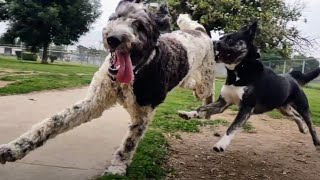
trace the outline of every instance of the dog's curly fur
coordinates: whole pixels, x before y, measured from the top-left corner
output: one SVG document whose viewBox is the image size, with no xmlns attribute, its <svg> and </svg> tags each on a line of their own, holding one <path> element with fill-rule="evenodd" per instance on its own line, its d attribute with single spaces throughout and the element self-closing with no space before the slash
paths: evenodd
<svg viewBox="0 0 320 180">
<path fill-rule="evenodd" d="M 178 85 L 194 90 L 197 96 L 204 101 L 208 100 L 213 96 L 214 80 L 214 56 L 213 45 L 208 35 L 201 30 L 201 25 L 194 26 L 196 23 L 185 16 L 179 19 L 179 24 L 184 23 L 182 30 L 160 35 L 159 25 L 170 24 L 162 22 L 168 18 L 162 16 L 158 16 L 149 12 L 142 3 L 127 0 L 123 0 L 119 4 L 114 15 L 110 19 L 110 21 L 104 31 L 104 40 L 105 46 L 113 53 L 107 57 L 105 62 L 94 76 L 89 89 L 87 97 L 83 100 L 55 115 L 50 118 L 46 119 L 18 138 L 8 143 L 0 146 L 0 163 L 12 162 L 20 159 L 24 157 L 31 151 L 41 146 L 48 140 L 75 127 L 101 116 L 103 112 L 118 103 L 122 105 L 129 113 L 131 117 L 131 123 L 128 133 L 116 153 L 112 162 L 106 173 L 117 174 L 124 174 L 140 139 L 142 138 L 145 130 L 152 119 L 156 107 L 163 102 L 168 92 Z M 124 51 L 130 54 L 134 70 L 134 81 L 131 83 L 120 83 L 114 73 L 110 73 L 111 70 L 114 51 Z M 115 49 L 110 48 L 107 39 L 111 34 L 119 32 L 126 36 L 128 41 L 124 42 Z M 192 21 L 194 29 L 184 25 Z"/>
</svg>

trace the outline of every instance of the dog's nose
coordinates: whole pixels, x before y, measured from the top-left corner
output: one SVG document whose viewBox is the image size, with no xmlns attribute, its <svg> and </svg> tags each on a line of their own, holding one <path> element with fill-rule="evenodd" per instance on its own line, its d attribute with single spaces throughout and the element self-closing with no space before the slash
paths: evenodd
<svg viewBox="0 0 320 180">
<path fill-rule="evenodd" d="M 107 42 L 110 47 L 113 48 L 117 48 L 121 43 L 121 41 L 119 37 L 115 36 L 111 36 L 107 38 Z"/>
</svg>

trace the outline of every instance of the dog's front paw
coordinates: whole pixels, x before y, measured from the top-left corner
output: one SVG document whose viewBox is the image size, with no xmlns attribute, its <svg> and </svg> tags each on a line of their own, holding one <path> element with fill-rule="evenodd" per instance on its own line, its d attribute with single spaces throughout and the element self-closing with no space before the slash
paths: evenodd
<svg viewBox="0 0 320 180">
<path fill-rule="evenodd" d="M 112 165 L 102 174 L 103 176 L 108 175 L 120 175 L 122 176 L 126 174 L 127 166 L 125 165 Z"/>
<path fill-rule="evenodd" d="M 224 152 L 226 150 L 227 146 L 222 144 L 217 144 L 219 143 L 215 144 L 213 147 L 213 150 L 216 152 Z"/>
<path fill-rule="evenodd" d="M 221 139 L 214 145 L 213 150 L 217 152 L 223 152 L 225 151 L 227 147 L 230 143 L 229 139 L 225 138 L 227 137 L 225 136 Z"/>
<path fill-rule="evenodd" d="M 188 120 L 192 118 L 197 118 L 198 116 L 198 112 L 196 111 L 189 111 L 191 112 L 183 111 L 178 111 L 178 113 L 179 117 L 184 118 L 182 119 Z"/>
<path fill-rule="evenodd" d="M 303 134 L 305 134 L 309 133 L 309 129 L 308 128 L 305 124 L 303 127 L 298 130 Z"/>
<path fill-rule="evenodd" d="M 11 162 L 16 160 L 16 159 L 13 154 L 13 152 L 9 146 L 5 144 L 6 145 L 0 145 L 0 162 L 1 164 L 5 164 L 7 162 Z"/>
</svg>

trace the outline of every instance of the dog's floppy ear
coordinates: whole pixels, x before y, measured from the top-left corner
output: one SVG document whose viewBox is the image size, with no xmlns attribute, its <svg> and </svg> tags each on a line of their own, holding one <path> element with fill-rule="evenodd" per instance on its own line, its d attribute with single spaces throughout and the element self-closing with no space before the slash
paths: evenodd
<svg viewBox="0 0 320 180">
<path fill-rule="evenodd" d="M 249 40 L 253 40 L 255 38 L 258 27 L 258 21 L 256 21 L 250 25 L 246 26 L 241 29 L 245 35 L 246 36 L 247 36 Z"/>
<path fill-rule="evenodd" d="M 156 22 L 158 27 L 160 31 L 168 31 L 170 30 L 170 26 L 171 18 L 169 15 L 168 8 L 166 4 L 161 4 L 158 8 L 154 15 L 155 22 Z"/>
</svg>

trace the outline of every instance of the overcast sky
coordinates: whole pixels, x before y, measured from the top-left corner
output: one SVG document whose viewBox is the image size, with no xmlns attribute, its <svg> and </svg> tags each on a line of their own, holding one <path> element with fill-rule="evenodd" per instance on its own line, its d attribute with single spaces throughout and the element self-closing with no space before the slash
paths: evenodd
<svg viewBox="0 0 320 180">
<path fill-rule="evenodd" d="M 101 0 L 102 8 L 101 6 L 103 12 L 99 19 L 93 25 L 90 31 L 85 36 L 81 37 L 78 44 L 89 47 L 103 48 L 101 46 L 102 37 L 101 32 L 102 28 L 106 25 L 108 18 L 114 11 L 119 0 Z M 303 12 L 303 16 L 309 21 L 306 24 L 302 22 L 297 23 L 298 28 L 302 31 L 303 35 L 317 38 L 318 37 L 320 38 L 320 0 L 301 0 L 305 3 L 306 7 Z M 309 53 L 312 55 L 320 58 L 320 47 L 318 49 Z M 0 34 L 4 33 L 6 28 L 5 23 L 0 23 Z M 296 0 L 287 0 L 285 1 L 292 2 Z M 320 39 L 318 41 L 320 44 Z"/>
</svg>

